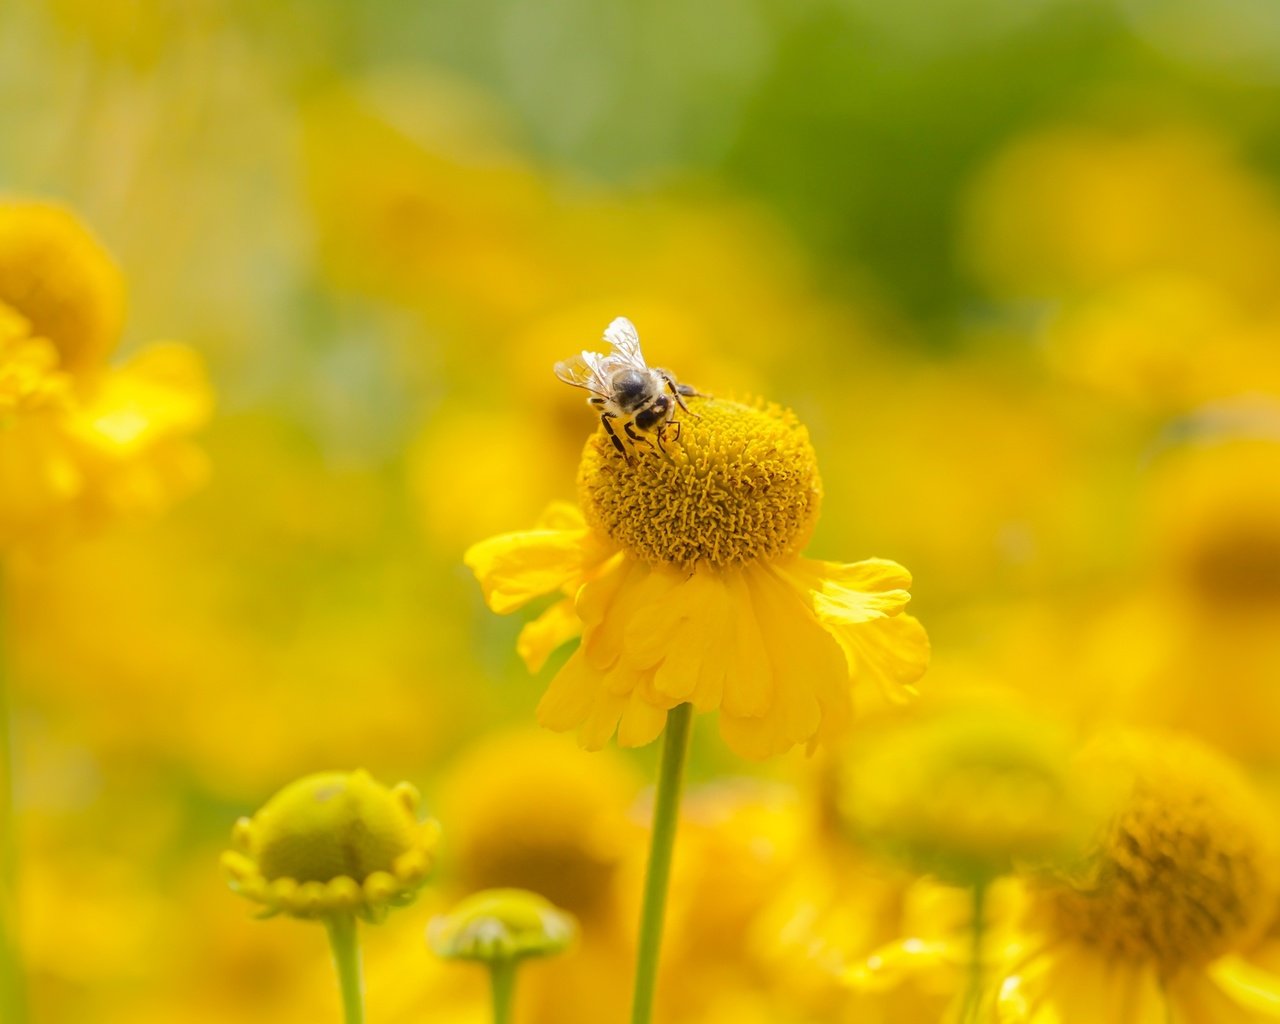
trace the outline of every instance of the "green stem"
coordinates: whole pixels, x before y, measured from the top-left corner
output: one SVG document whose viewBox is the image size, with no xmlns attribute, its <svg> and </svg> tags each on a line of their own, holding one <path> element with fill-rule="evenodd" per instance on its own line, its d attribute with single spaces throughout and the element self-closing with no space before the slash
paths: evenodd
<svg viewBox="0 0 1280 1024">
<path fill-rule="evenodd" d="M 501 959 L 490 964 L 490 974 L 494 1024 L 512 1024 L 517 961 L 510 959 Z"/>
<path fill-rule="evenodd" d="M 14 803 L 15 791 L 15 774 L 14 735 L 6 667 L 4 596 L 7 581 L 0 561 L 0 1019 L 8 1024 L 21 1024 L 27 1019 L 25 981 L 19 936 L 17 896 L 17 867 L 18 855 L 17 822 Z"/>
<path fill-rule="evenodd" d="M 325 919 L 341 991 L 345 1024 L 364 1024 L 363 980 L 356 919 L 350 914 L 336 914 Z"/>
<path fill-rule="evenodd" d="M 653 817 L 651 840 L 643 897 L 631 1024 L 651 1024 L 660 948 L 673 847 L 677 826 L 681 787 L 693 708 L 686 702 L 669 711 L 665 730 Z"/>
<path fill-rule="evenodd" d="M 986 914 L 986 902 L 988 883 L 984 881 L 976 882 L 972 891 L 972 916 L 970 928 L 971 942 L 968 988 L 965 999 L 965 1008 L 961 1019 L 967 1023 L 980 1021 L 984 979 L 984 967 L 983 962 Z"/>
</svg>

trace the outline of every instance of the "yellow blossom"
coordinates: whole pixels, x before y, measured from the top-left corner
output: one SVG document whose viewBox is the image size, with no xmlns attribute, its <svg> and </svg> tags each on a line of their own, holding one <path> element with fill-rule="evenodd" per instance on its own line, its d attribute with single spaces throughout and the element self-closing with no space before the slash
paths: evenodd
<svg viewBox="0 0 1280 1024">
<path fill-rule="evenodd" d="M 1087 860 L 1034 889 L 1022 954 L 999 987 L 998 1018 L 1001 1024 L 1042 1024 L 1076 1020 L 1105 1024 L 1232 1024 L 1280 1019 L 1280 979 L 1240 970 L 1237 958 L 1268 925 L 1280 886 L 1278 848 L 1270 813 L 1234 764 L 1200 743 L 1167 734 L 1106 736 L 1095 743 L 1085 758 L 1095 769 L 1126 780 L 1127 796 L 1099 834 Z"/>
<path fill-rule="evenodd" d="M 494 611 L 509 612 L 543 594 L 568 594 L 525 630 L 520 654 L 535 669 L 554 649 L 581 631 L 582 643 L 554 678 L 537 711 L 540 723 L 555 730 L 577 730 L 583 746 L 598 750 L 616 733 L 623 747 L 648 744 L 662 731 L 668 710 L 688 701 L 698 711 L 720 710 L 720 732 L 730 747 L 746 757 L 763 758 L 837 734 L 853 718 L 853 683 L 875 685 L 890 696 L 905 697 L 927 664 L 928 641 L 918 621 L 904 613 L 911 577 L 899 564 L 879 559 L 850 564 L 800 558 L 821 508 L 821 484 L 807 431 L 792 414 L 773 408 L 699 397 L 665 454 L 655 450 L 624 458 L 601 430 L 588 440 L 577 481 L 582 512 L 559 506 L 553 525 L 478 542 L 465 555 Z"/>
<path fill-rule="evenodd" d="M 1077 856 L 1105 809 L 1104 793 L 1072 772 L 1073 745 L 1068 734 L 1053 723 L 1009 706 L 985 702 L 928 709 L 924 714 L 880 724 L 861 735 L 842 767 L 841 809 L 857 837 L 903 861 L 909 867 L 960 885 L 983 885 L 1023 864 L 1049 864 Z"/>
<path fill-rule="evenodd" d="M 418 793 L 406 782 L 388 790 L 362 771 L 321 773 L 300 779 L 282 789 L 251 818 L 240 818 L 232 834 L 235 848 L 222 856 L 232 888 L 265 908 L 268 914 L 283 913 L 307 919 L 352 912 L 376 921 L 389 907 L 407 904 L 425 881 L 433 862 L 440 829 L 434 821 L 417 821 Z"/>
<path fill-rule="evenodd" d="M 612 921 L 616 878 L 630 843 L 639 833 L 627 820 L 627 809 L 639 785 L 622 762 L 592 759 L 564 739 L 536 731 L 514 731 L 489 736 L 469 750 L 446 777 L 441 794 L 442 814 L 448 822 L 455 875 L 468 890 L 515 886 L 540 892 L 581 919 L 589 929 Z"/>
<path fill-rule="evenodd" d="M 54 204 L 34 201 L 0 201 L 0 484 L 0 547 L 116 517 L 154 512 L 205 479 L 205 457 L 188 439 L 212 414 L 212 396 L 200 359 L 185 346 L 163 343 L 143 350 L 121 366 L 106 363 L 119 340 L 123 308 L 123 287 L 119 272 L 93 236 L 68 211 Z"/>
</svg>

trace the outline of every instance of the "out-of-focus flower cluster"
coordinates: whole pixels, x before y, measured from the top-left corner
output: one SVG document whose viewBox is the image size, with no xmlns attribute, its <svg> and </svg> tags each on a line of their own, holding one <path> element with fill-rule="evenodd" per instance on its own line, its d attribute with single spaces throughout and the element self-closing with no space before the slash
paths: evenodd
<svg viewBox="0 0 1280 1024">
<path fill-rule="evenodd" d="M 579 939 L 564 955 L 522 967 L 522 1020 L 574 1024 L 626 1019 L 652 751 L 583 753 L 568 738 L 531 731 L 537 700 L 570 654 L 539 649 L 534 679 L 513 652 L 522 622 L 488 615 L 461 558 L 476 540 L 528 526 L 573 483 L 594 414 L 550 372 L 621 313 L 641 327 L 647 357 L 721 400 L 785 402 L 805 422 L 822 467 L 823 515 L 806 550 L 821 559 L 856 551 L 906 564 L 934 652 L 916 710 L 887 712 L 860 689 L 861 744 L 744 765 L 711 729 L 696 729 L 660 978 L 660 1019 L 676 1024 L 930 1024 L 961 1015 L 971 972 L 971 884 L 987 888 L 983 976 L 1002 1023 L 1261 1020 L 1279 954 L 1272 830 L 1280 719 L 1280 196 L 1274 135 L 1233 72 L 1193 60 L 1143 3 L 1033 5 L 990 1 L 950 40 L 864 1 L 737 15 L 732 33 L 692 12 L 674 28 L 633 3 L 630 37 L 677 85 L 626 78 L 629 63 L 484 2 L 451 33 L 411 4 L 55 3 L 0 9 L 0 540 L 7 573 L 3 648 L 17 737 L 23 935 L 36 1020 L 93 1024 L 336 1019 L 320 929 L 252 922 L 211 871 L 232 821 L 292 777 L 361 764 L 378 777 L 412 779 L 443 829 L 435 885 L 366 938 L 371 1021 L 484 1020 L 483 978 L 429 957 L 424 925 L 475 892 L 526 888 L 573 915 Z M 1110 54 L 1151 92 L 1063 81 L 1079 54 Z M 1134 38 L 1166 54 L 1161 77 L 1126 49 Z M 627 156 L 652 143 L 654 162 L 618 172 L 611 141 Z M 608 116 L 652 107 L 660 128 Z M 850 82 L 848 52 L 861 53 L 869 80 Z M 924 274 L 933 302 L 909 300 Z"/>
</svg>

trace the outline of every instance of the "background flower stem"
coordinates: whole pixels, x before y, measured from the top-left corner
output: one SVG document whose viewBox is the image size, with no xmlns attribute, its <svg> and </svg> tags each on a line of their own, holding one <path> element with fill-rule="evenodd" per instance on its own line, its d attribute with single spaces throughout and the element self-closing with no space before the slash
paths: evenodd
<svg viewBox="0 0 1280 1024">
<path fill-rule="evenodd" d="M 356 920 L 352 914 L 335 914 L 325 920 L 341 990 L 345 1024 L 364 1024 L 364 998 L 362 973 Z"/>
<path fill-rule="evenodd" d="M 19 938 L 17 887 L 17 852 L 18 848 L 15 807 L 15 763 L 13 726 L 7 675 L 6 622 L 6 581 L 4 566 L 0 562 L 0 1019 L 8 1024 L 22 1024 L 26 1019 L 26 1003 L 25 982 Z"/>
<path fill-rule="evenodd" d="M 632 1024 L 650 1024 L 652 1013 L 672 853 L 677 826 L 681 787 L 690 731 L 692 706 L 685 702 L 669 711 L 665 730 L 653 817 L 650 849 L 645 881 L 640 927 L 632 1015 Z"/>
<path fill-rule="evenodd" d="M 511 1024 L 513 1011 L 517 962 L 511 959 L 500 959 L 490 964 L 490 974 L 494 1024 Z"/>
<path fill-rule="evenodd" d="M 985 929 L 987 882 L 981 881 L 974 884 L 972 891 L 972 915 L 970 928 L 971 944 L 969 977 L 965 1002 L 965 1011 L 961 1019 L 965 1022 L 977 1022 L 980 1018 L 980 1008 L 982 1004 L 984 976 L 983 953 Z"/>
</svg>

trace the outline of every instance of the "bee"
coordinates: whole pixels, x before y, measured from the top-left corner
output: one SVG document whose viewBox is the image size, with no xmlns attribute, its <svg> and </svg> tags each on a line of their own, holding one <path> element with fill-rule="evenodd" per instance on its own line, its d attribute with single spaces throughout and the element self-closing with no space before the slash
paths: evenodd
<svg viewBox="0 0 1280 1024">
<path fill-rule="evenodd" d="M 610 323 L 603 336 L 612 348 L 608 355 L 585 351 L 554 366 L 554 373 L 563 382 L 593 393 L 587 402 L 600 412 L 601 423 L 615 448 L 631 463 L 634 458 L 623 437 L 633 449 L 645 444 L 651 451 L 655 444 L 644 434 L 653 434 L 658 449 L 667 454 L 663 442 L 678 440 L 681 424 L 675 418 L 677 408 L 689 414 L 684 398 L 699 395 L 693 387 L 679 383 L 669 371 L 650 367 L 644 362 L 636 329 L 628 319 L 619 316 Z"/>
</svg>

